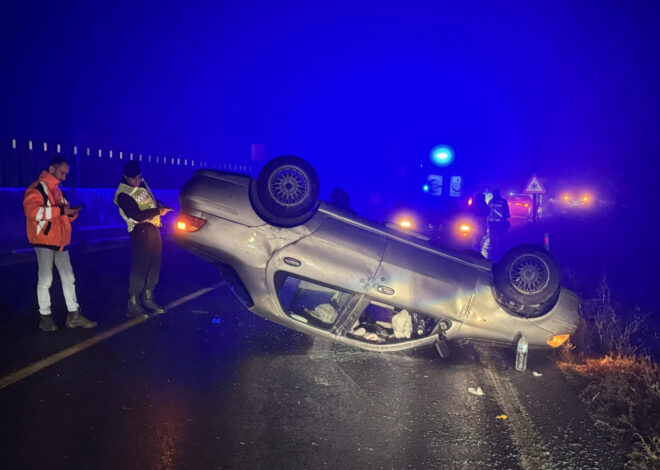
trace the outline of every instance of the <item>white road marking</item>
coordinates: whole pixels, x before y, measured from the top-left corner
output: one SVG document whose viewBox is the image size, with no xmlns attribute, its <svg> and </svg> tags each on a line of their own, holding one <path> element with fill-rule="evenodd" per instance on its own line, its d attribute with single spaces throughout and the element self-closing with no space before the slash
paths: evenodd
<svg viewBox="0 0 660 470">
<path fill-rule="evenodd" d="M 495 389 L 497 402 L 508 417 L 512 436 L 512 440 L 519 452 L 521 468 L 538 470 L 542 469 L 555 468 L 551 456 L 534 427 L 533 420 L 519 399 L 517 391 L 513 385 L 504 377 L 497 373 L 497 367 L 490 355 L 490 351 L 479 352 L 484 362 L 486 374 L 490 379 Z"/>
<path fill-rule="evenodd" d="M 10 385 L 34 374 L 62 360 L 78 353 L 115 335 L 123 331 L 160 315 L 157 315 L 146 318 L 142 317 L 129 320 L 118 326 L 98 334 L 88 339 L 33 363 L 12 373 L 0 378 L 0 390 Z M 225 284 L 221 282 L 199 290 L 172 302 L 165 306 L 165 310 L 170 310 L 182 304 L 207 293 Z"/>
<path fill-rule="evenodd" d="M 225 285 L 224 280 L 211 286 L 207 288 L 201 289 L 188 295 L 181 298 L 170 303 L 165 306 L 166 310 L 172 309 L 186 302 L 202 295 L 221 286 Z"/>
</svg>

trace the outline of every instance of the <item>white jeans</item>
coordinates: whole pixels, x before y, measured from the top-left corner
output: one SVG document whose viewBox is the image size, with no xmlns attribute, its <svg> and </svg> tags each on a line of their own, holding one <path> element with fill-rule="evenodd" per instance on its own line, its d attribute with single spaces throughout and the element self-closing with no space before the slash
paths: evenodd
<svg viewBox="0 0 660 470">
<path fill-rule="evenodd" d="M 53 278 L 53 262 L 58 270 L 62 284 L 63 292 L 68 311 L 73 312 L 79 310 L 79 305 L 77 301 L 75 289 L 75 279 L 68 251 L 56 251 L 48 248 L 40 247 L 34 247 L 38 263 L 38 272 L 37 295 L 40 314 L 45 315 L 51 315 L 51 302 L 49 290 L 52 284 Z"/>
</svg>

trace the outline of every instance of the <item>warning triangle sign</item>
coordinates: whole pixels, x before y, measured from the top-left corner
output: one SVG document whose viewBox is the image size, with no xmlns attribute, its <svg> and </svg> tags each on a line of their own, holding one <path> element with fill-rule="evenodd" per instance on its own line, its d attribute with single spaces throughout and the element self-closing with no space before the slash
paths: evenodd
<svg viewBox="0 0 660 470">
<path fill-rule="evenodd" d="M 534 173 L 523 190 L 524 193 L 535 194 L 544 194 L 547 192 L 541 183 L 537 175 Z"/>
</svg>

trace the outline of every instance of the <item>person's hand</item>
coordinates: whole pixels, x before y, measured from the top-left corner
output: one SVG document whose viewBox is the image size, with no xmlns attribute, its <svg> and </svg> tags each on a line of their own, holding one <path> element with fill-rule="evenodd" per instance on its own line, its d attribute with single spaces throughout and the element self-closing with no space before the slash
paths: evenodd
<svg viewBox="0 0 660 470">
<path fill-rule="evenodd" d="M 163 216 L 169 212 L 173 211 L 172 210 L 171 208 L 164 206 L 160 206 L 160 215 Z"/>
<path fill-rule="evenodd" d="M 82 207 L 80 206 L 72 208 L 67 204 L 62 206 L 62 213 L 65 215 L 70 216 L 76 216 Z"/>
</svg>

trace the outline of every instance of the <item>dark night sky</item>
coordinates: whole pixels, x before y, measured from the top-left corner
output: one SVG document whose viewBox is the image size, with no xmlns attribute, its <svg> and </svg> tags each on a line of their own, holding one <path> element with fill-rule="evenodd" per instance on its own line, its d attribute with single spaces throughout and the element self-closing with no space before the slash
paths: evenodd
<svg viewBox="0 0 660 470">
<path fill-rule="evenodd" d="M 8 137 L 86 141 L 101 145 L 217 159 L 249 159 L 251 142 L 266 144 L 269 158 L 284 153 L 299 154 L 313 163 L 324 180 L 333 180 L 362 197 L 357 187 L 394 186 L 401 166 L 414 166 L 426 160 L 430 149 L 439 143 L 453 146 L 457 165 L 472 169 L 480 179 L 523 185 L 534 170 L 551 183 L 565 179 L 604 181 L 612 187 L 653 188 L 658 173 L 655 167 L 660 141 L 658 129 L 660 13 L 659 1 L 449 2 L 437 1 L 391 2 L 277 2 L 273 1 L 124 3 L 120 2 L 4 2 L 0 19 L 2 46 L 2 134 Z M 373 175 L 365 185 L 365 174 Z"/>
</svg>

